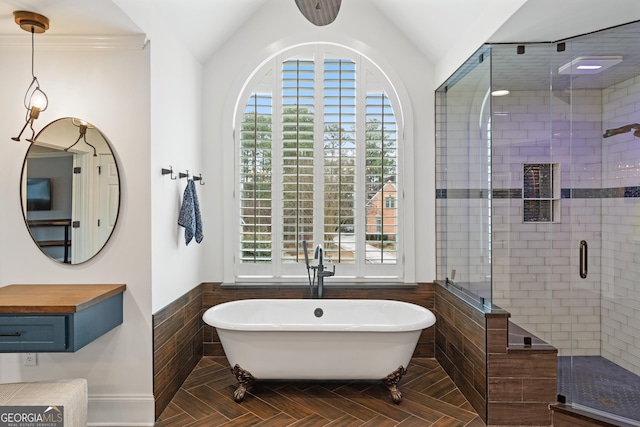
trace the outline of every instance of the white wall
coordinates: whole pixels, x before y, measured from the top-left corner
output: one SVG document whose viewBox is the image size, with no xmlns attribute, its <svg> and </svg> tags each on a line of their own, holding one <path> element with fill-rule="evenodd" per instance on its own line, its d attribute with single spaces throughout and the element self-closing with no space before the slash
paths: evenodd
<svg viewBox="0 0 640 427">
<path fill-rule="evenodd" d="M 477 16 L 477 19 L 467 28 L 459 33 L 455 39 L 443 41 L 448 44 L 449 48 L 446 54 L 436 65 L 434 83 L 433 89 L 435 90 L 449 78 L 471 55 L 486 42 L 489 41 L 490 37 L 513 15 L 517 14 L 518 10 L 529 0 L 497 0 L 496 3 L 502 3 L 500 8 L 487 8 Z M 517 42 L 522 40 L 510 40 L 510 42 Z"/>
<path fill-rule="evenodd" d="M 0 111 L 0 133 L 3 137 L 0 173 L 0 237 L 0 285 L 37 283 L 52 284 L 124 283 L 128 286 L 124 296 L 124 323 L 75 353 L 43 353 L 38 355 L 38 366 L 23 367 L 18 354 L 0 354 L 0 383 L 76 377 L 87 378 L 89 387 L 89 421 L 117 425 L 122 421 L 143 423 L 153 421 L 151 291 L 151 247 L 149 176 L 150 151 L 149 120 L 149 50 L 142 50 L 142 39 L 138 37 L 124 42 L 122 47 L 95 49 L 87 40 L 74 39 L 51 41 L 37 38 L 36 74 L 50 101 L 49 107 L 36 122 L 37 129 L 59 117 L 74 116 L 92 122 L 109 138 L 119 165 L 121 184 L 121 204 L 117 227 L 103 251 L 90 261 L 76 266 L 64 265 L 50 260 L 34 245 L 25 226 L 20 207 L 19 192 L 21 167 L 28 147 L 27 141 L 15 142 L 9 139 L 16 135 L 24 122 L 23 96 L 30 79 L 30 37 L 25 34 L 24 41 L 0 44 Z"/>
<path fill-rule="evenodd" d="M 180 206 L 187 179 L 172 180 L 169 175 L 161 175 L 161 169 L 172 166 L 176 177 L 180 171 L 192 175 L 203 173 L 200 151 L 202 136 L 201 109 L 202 66 L 186 51 L 171 43 L 161 43 L 156 36 L 151 42 L 151 103 L 151 141 L 152 240 L 153 314 L 203 282 L 201 267 L 203 246 L 209 242 L 215 240 L 215 235 L 209 232 L 208 223 L 204 221 L 204 239 L 200 245 L 193 239 L 189 244 L 185 244 L 184 229 L 177 224 Z M 208 197 L 204 191 L 210 187 L 196 185 L 201 205 Z M 203 181 L 213 188 L 213 181 L 207 183 L 209 177 L 204 173 Z M 180 67 L 166 66 L 178 62 Z"/>
<path fill-rule="evenodd" d="M 170 175 L 161 175 L 161 169 L 172 166 L 177 177 L 178 172 L 202 174 L 204 183 L 209 182 L 209 186 L 196 186 L 201 206 L 208 197 L 205 190 L 214 187 L 214 180 L 207 176 L 202 169 L 201 151 L 203 106 L 208 106 L 208 100 L 203 104 L 202 92 L 202 66 L 178 40 L 173 33 L 172 24 L 147 0 L 114 0 L 145 33 L 150 41 L 151 53 L 150 77 L 151 141 L 150 163 L 151 213 L 150 219 L 152 230 L 151 248 L 152 254 L 152 313 L 156 312 L 197 286 L 204 280 L 201 273 L 202 253 L 204 246 L 216 240 L 215 234 L 210 231 L 208 220 L 204 219 L 204 241 L 199 245 L 193 240 L 185 246 L 184 231 L 177 223 L 183 193 L 187 179 L 171 180 Z M 212 214 L 203 210 L 203 216 Z"/>
<path fill-rule="evenodd" d="M 234 187 L 234 158 L 233 115 L 240 90 L 251 74 L 262 62 L 288 47 L 303 43 L 316 42 L 337 43 L 356 50 L 368 57 L 384 71 L 395 85 L 405 109 L 405 169 L 408 173 L 405 192 L 405 205 L 409 213 L 408 220 L 412 221 L 416 218 L 415 242 L 409 239 L 407 250 L 416 254 L 417 263 L 408 267 L 415 280 L 429 281 L 435 279 L 435 229 L 433 172 L 434 158 L 434 118 L 433 68 L 403 35 L 364 0 L 351 0 L 343 3 L 338 17 L 332 24 L 325 27 L 317 27 L 308 22 L 289 2 L 269 1 L 206 63 L 204 74 L 204 125 L 203 156 L 205 175 L 213 185 L 205 187 L 207 193 L 204 205 L 208 233 L 213 237 L 205 244 L 203 277 L 210 281 L 227 281 L 233 279 L 233 272 L 223 262 L 224 257 L 234 246 L 235 230 L 227 225 L 236 223 L 237 216 L 232 198 L 225 198 L 223 189 Z"/>
</svg>

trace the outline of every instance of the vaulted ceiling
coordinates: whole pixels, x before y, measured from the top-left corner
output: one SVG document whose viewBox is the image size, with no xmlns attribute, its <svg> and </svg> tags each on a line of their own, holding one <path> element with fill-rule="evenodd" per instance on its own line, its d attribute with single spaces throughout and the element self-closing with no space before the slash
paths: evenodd
<svg viewBox="0 0 640 427">
<path fill-rule="evenodd" d="M 640 1 L 635 0 L 377 0 L 359 1 L 343 0 L 341 8 L 360 7 L 375 8 L 412 41 L 431 63 L 437 64 L 468 30 L 480 27 L 494 15 L 504 14 L 511 15 L 507 21 L 489 29 L 489 40 L 477 40 L 478 46 L 485 41 L 510 42 L 553 41 L 640 19 Z M 269 2 L 289 2 L 291 8 L 296 9 L 295 0 L 3 0 L 0 4 L 0 37 L 18 35 L 20 31 L 13 21 L 13 10 L 27 10 L 44 14 L 52 20 L 50 35 L 120 35 L 144 32 L 124 13 L 132 8 L 142 9 L 166 19 L 166 24 L 199 61 L 204 62 L 250 18 Z M 365 20 L 367 11 L 363 10 L 362 15 Z"/>
</svg>

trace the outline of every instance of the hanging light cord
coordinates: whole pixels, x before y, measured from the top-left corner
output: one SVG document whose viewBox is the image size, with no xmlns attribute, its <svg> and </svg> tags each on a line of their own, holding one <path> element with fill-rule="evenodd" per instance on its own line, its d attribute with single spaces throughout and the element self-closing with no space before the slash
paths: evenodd
<svg viewBox="0 0 640 427">
<path fill-rule="evenodd" d="M 25 94 L 24 101 L 24 105 L 27 110 L 27 119 L 29 118 L 30 112 L 30 101 L 34 94 L 38 91 L 45 99 L 45 104 L 44 108 L 41 108 L 40 111 L 46 110 L 48 103 L 48 98 L 46 94 L 40 89 L 39 82 L 35 74 L 35 59 L 34 36 L 34 29 L 32 26 L 31 31 L 31 49 L 31 63 L 32 81 L 27 90 Z"/>
<path fill-rule="evenodd" d="M 31 52 L 31 60 L 32 64 L 31 65 L 32 77 L 37 80 L 35 76 L 34 67 L 35 58 L 34 49 L 34 36 L 35 32 L 33 26 L 31 29 L 31 43 L 32 47 Z"/>
</svg>

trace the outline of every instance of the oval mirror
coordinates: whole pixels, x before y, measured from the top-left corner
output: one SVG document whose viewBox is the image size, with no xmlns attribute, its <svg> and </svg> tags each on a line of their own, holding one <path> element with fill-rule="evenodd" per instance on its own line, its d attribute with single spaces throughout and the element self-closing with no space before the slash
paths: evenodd
<svg viewBox="0 0 640 427">
<path fill-rule="evenodd" d="M 80 264 L 94 257 L 105 245 L 114 229 L 118 215 L 120 202 L 120 185 L 118 169 L 113 151 L 106 137 L 92 124 L 77 118 L 63 118 L 51 122 L 39 132 L 27 152 L 22 170 L 21 189 L 22 208 L 26 224 L 34 241 L 43 252 L 52 259 L 66 264 Z"/>
</svg>

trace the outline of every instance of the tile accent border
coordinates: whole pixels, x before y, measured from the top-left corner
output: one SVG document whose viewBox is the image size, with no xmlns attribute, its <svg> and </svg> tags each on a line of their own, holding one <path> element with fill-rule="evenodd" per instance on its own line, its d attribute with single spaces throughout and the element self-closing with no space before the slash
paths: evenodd
<svg viewBox="0 0 640 427">
<path fill-rule="evenodd" d="M 155 418 L 157 419 L 169 403 L 182 384 L 203 356 L 202 290 L 203 286 L 199 285 L 154 314 L 153 315 L 153 386 L 155 402 Z"/>
<path fill-rule="evenodd" d="M 522 199 L 522 189 L 518 188 L 500 188 L 492 190 L 480 189 L 436 189 L 436 199 L 487 199 L 490 193 L 493 199 Z M 561 189 L 561 199 L 608 198 L 640 198 L 640 186 L 630 186 L 628 187 L 598 188 L 565 188 Z"/>
</svg>

